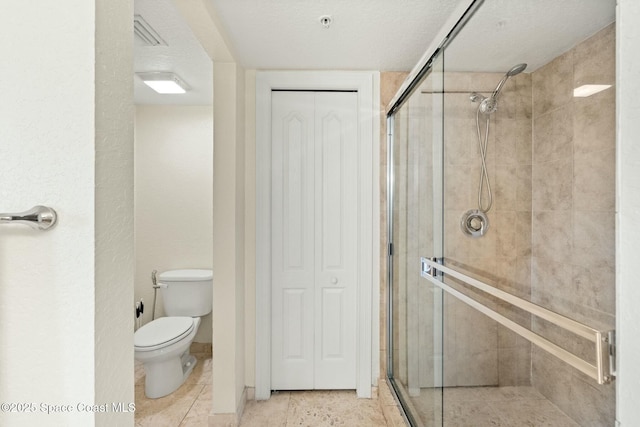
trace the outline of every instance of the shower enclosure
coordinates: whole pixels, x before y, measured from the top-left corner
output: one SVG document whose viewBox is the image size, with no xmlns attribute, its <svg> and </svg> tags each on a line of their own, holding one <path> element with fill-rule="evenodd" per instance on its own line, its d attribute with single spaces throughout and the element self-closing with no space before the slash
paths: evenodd
<svg viewBox="0 0 640 427">
<path fill-rule="evenodd" d="M 388 151 L 388 379 L 412 426 L 613 426 L 615 421 L 615 276 L 614 264 L 615 198 L 615 1 L 487 0 L 466 2 L 470 5 L 446 38 L 429 53 L 390 105 L 387 121 L 389 130 Z"/>
</svg>

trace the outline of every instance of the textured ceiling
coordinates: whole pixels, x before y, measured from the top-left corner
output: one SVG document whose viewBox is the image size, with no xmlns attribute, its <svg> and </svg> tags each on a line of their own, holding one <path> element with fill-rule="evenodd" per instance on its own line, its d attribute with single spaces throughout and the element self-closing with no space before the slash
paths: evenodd
<svg viewBox="0 0 640 427">
<path fill-rule="evenodd" d="M 329 69 L 352 70 L 408 70 L 413 67 L 459 2 L 451 0 L 316 0 L 209 0 L 217 12 L 238 60 L 247 68 L 266 69 Z M 331 15 L 334 21 L 329 29 L 324 29 L 318 19 L 324 15 Z"/>
<path fill-rule="evenodd" d="M 215 11 L 230 48 L 239 63 L 248 69 L 317 69 L 407 71 L 413 68 L 449 16 L 464 0 L 204 0 Z M 448 47 L 445 57 L 445 69 L 452 71 L 504 72 L 520 61 L 528 63 L 527 73 L 533 71 L 613 21 L 615 17 L 615 0 L 486 0 L 475 15 Z M 193 88 L 187 95 L 157 95 L 135 78 L 136 103 L 173 104 L 210 104 L 212 100 L 212 63 L 170 0 L 135 0 L 135 11 L 157 30 L 169 46 L 135 48 L 135 71 L 174 71 Z M 322 15 L 331 15 L 333 22 L 329 29 L 324 29 L 319 19 Z"/>
<path fill-rule="evenodd" d="M 616 0 L 486 0 L 472 18 L 454 39 L 445 51 L 445 71 L 505 72 L 517 63 L 529 63 L 525 72 L 531 72 L 544 65 L 615 20 L 615 12 Z"/>
</svg>

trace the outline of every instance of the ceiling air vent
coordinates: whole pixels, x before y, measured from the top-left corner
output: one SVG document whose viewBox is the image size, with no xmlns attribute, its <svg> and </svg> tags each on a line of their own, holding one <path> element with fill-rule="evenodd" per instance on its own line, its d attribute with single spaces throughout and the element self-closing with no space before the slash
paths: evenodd
<svg viewBox="0 0 640 427">
<path fill-rule="evenodd" d="M 136 14 L 134 17 L 134 33 L 139 42 L 146 46 L 167 46 L 167 44 L 153 28 L 143 19 L 141 15 Z"/>
</svg>

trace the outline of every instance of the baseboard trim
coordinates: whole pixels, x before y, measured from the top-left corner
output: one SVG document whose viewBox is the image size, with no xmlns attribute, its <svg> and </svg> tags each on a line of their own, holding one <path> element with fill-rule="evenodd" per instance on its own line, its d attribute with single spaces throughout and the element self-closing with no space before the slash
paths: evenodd
<svg viewBox="0 0 640 427">
<path fill-rule="evenodd" d="M 213 413 L 209 415 L 208 422 L 209 427 L 238 427 L 244 411 L 246 404 L 247 396 L 250 392 L 246 386 L 243 390 L 241 397 L 239 401 L 236 409 L 236 413 Z"/>
</svg>

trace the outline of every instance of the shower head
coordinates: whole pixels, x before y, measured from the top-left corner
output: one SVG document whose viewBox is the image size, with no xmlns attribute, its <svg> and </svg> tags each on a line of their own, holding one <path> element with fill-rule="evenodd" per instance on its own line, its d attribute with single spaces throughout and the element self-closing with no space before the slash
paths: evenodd
<svg viewBox="0 0 640 427">
<path fill-rule="evenodd" d="M 507 80 L 512 77 L 522 72 L 527 67 L 527 63 L 520 63 L 511 68 L 505 75 L 499 83 L 491 96 L 494 100 L 498 96 Z"/>
<path fill-rule="evenodd" d="M 511 68 L 506 74 L 510 77 L 514 76 L 520 73 L 526 69 L 527 65 L 526 63 L 520 63 Z"/>
<path fill-rule="evenodd" d="M 470 100 L 473 102 L 479 102 L 479 112 L 488 115 L 496 111 L 498 102 L 498 97 L 507 80 L 511 77 L 523 72 L 527 66 L 527 63 L 520 63 L 511 68 L 503 77 L 490 97 L 485 97 L 475 92 L 470 95 Z"/>
</svg>

